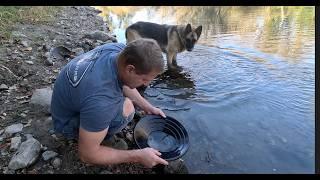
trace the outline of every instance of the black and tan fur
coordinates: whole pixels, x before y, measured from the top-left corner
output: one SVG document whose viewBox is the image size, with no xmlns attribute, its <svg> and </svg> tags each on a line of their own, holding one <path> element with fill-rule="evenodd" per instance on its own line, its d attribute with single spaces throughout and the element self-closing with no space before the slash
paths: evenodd
<svg viewBox="0 0 320 180">
<path fill-rule="evenodd" d="M 150 38 L 156 40 L 164 53 L 166 54 L 168 68 L 173 68 L 178 66 L 176 60 L 177 54 L 186 50 L 188 51 L 192 51 L 201 34 L 202 30 L 202 26 L 196 27 L 198 28 L 193 29 L 190 24 L 185 25 L 173 25 L 159 24 L 147 22 L 138 22 L 129 26 L 126 30 L 126 34 L 127 43 L 140 38 Z"/>
</svg>

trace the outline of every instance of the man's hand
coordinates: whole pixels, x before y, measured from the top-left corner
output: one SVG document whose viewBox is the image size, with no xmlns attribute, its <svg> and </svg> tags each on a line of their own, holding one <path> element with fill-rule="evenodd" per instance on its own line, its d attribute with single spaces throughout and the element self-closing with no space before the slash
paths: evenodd
<svg viewBox="0 0 320 180">
<path fill-rule="evenodd" d="M 145 99 L 144 99 L 136 89 L 132 89 L 127 86 L 124 85 L 123 87 L 123 91 L 125 96 L 131 99 L 131 100 L 134 104 L 135 105 L 139 106 L 142 110 L 144 110 L 146 114 L 152 114 L 159 115 L 165 118 L 166 116 L 162 110 L 158 108 L 157 108 L 152 105 Z"/>
<path fill-rule="evenodd" d="M 149 108 L 146 112 L 146 114 L 150 114 L 159 115 L 163 117 L 164 118 L 166 118 L 166 116 L 164 112 L 160 109 L 153 106 L 151 106 L 150 109 Z"/>
<path fill-rule="evenodd" d="M 160 157 L 158 157 L 162 154 L 160 152 L 152 148 L 145 148 L 138 151 L 138 159 L 139 163 L 140 163 L 145 166 L 149 168 L 151 168 L 156 165 L 159 164 L 168 165 L 168 162 L 163 159 Z"/>
</svg>

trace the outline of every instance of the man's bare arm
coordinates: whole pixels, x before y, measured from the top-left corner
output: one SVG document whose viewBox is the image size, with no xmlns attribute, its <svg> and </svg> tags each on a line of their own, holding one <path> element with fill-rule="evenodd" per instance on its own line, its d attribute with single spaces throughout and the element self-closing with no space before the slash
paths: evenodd
<svg viewBox="0 0 320 180">
<path fill-rule="evenodd" d="M 85 130 L 80 127 L 79 132 L 79 144 L 78 148 L 79 154 L 80 159 L 85 162 L 91 164 L 103 165 L 112 164 L 126 163 L 133 162 L 141 163 L 147 167 L 152 167 L 159 163 L 167 165 L 168 162 L 160 158 L 161 153 L 151 148 L 140 149 L 136 150 L 119 150 L 111 148 L 106 146 L 102 146 L 101 143 L 107 133 L 107 129 L 99 132 L 90 132 Z"/>
<path fill-rule="evenodd" d="M 147 112 L 145 113 L 151 114 L 149 113 L 157 114 L 162 115 L 160 116 L 166 117 L 165 115 L 160 109 L 156 108 L 149 103 L 145 98 L 143 98 L 137 90 L 138 89 L 132 89 L 127 86 L 124 85 L 123 87 L 123 91 L 124 95 L 130 99 L 136 105 L 145 111 Z"/>
</svg>

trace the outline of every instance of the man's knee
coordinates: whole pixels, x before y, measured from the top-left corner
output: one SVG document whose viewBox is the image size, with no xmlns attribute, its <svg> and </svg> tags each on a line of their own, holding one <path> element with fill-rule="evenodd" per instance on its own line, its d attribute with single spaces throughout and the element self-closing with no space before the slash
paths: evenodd
<svg viewBox="0 0 320 180">
<path fill-rule="evenodd" d="M 135 110 L 134 106 L 132 102 L 129 98 L 125 98 L 123 110 L 123 116 L 126 117 L 127 117 L 135 111 Z"/>
</svg>

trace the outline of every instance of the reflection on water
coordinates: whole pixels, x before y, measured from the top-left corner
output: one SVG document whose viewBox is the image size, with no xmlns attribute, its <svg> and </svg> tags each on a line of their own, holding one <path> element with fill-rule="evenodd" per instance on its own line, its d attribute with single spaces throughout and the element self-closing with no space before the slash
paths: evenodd
<svg viewBox="0 0 320 180">
<path fill-rule="evenodd" d="M 125 43 L 124 31 L 127 26 L 138 21 L 146 21 L 164 24 L 185 24 L 190 23 L 194 26 L 203 25 L 202 34 L 197 44 L 192 52 L 178 53 L 177 60 L 182 69 L 175 71 L 167 71 L 157 77 L 145 91 L 145 97 L 153 104 L 163 109 L 167 115 L 174 117 L 180 121 L 187 129 L 190 135 L 190 147 L 187 153 L 183 158 L 191 173 L 314 173 L 315 161 L 315 123 L 315 66 L 315 8 L 299 6 L 263 7 L 219 7 L 215 6 L 171 7 L 131 7 L 96 7 L 103 11 L 102 15 L 113 31 L 117 35 L 118 41 Z"/>
<path fill-rule="evenodd" d="M 157 88 L 161 88 L 171 90 L 179 89 L 183 89 L 186 91 L 187 88 L 189 93 L 190 94 L 184 94 L 188 96 L 179 97 L 182 99 L 186 99 L 190 96 L 192 95 L 192 91 L 194 91 L 195 85 L 189 73 L 180 70 L 174 69 L 176 70 L 168 70 L 161 74 L 151 83 L 150 87 Z"/>
<path fill-rule="evenodd" d="M 120 6 L 106 7 L 99 6 L 95 8 L 102 10 L 101 16 L 106 20 L 112 31 L 119 32 L 118 36 L 122 42 L 125 42 L 124 29 L 134 22 L 141 21 L 146 21 L 164 24 L 185 24 L 190 23 L 196 26 L 202 25 L 203 29 L 200 43 L 210 46 L 217 46 L 216 41 L 219 41 L 219 38 L 225 38 L 229 36 L 240 35 L 244 44 L 248 43 L 252 45 L 263 52 L 268 53 L 278 54 L 282 56 L 289 57 L 296 59 L 302 54 L 309 52 L 301 52 L 304 50 L 303 46 L 314 47 L 313 40 L 314 36 L 310 30 L 314 28 L 315 7 L 292 6 L 270 7 L 235 7 L 231 6 L 225 7 L 213 6 L 171 7 L 148 7 L 130 6 L 124 7 Z"/>
</svg>

